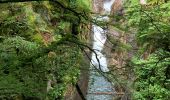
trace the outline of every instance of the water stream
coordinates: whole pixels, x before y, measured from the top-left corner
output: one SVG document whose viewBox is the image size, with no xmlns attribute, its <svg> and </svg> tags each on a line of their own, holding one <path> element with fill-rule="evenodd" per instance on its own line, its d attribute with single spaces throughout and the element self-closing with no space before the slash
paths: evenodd
<svg viewBox="0 0 170 100">
<path fill-rule="evenodd" d="M 106 56 L 102 53 L 102 51 L 104 47 L 104 45 L 107 39 L 106 34 L 107 30 L 105 30 L 99 26 L 95 25 L 92 25 L 93 31 L 93 48 L 95 52 L 96 53 L 92 53 L 92 56 L 90 70 L 90 74 L 88 86 L 87 99 L 88 100 L 113 100 L 114 92 L 115 92 L 113 86 L 112 88 L 112 84 L 102 75 L 96 70 L 96 68 L 104 72 L 109 72 L 109 70 L 107 64 L 107 60 Z M 105 14 L 110 14 L 112 4 L 114 3 L 114 0 L 104 0 L 104 2 L 103 6 Z M 106 16 L 98 19 L 99 20 L 105 21 L 109 19 L 110 18 Z M 97 54 L 97 59 L 96 57 Z M 95 69 L 94 66 L 96 67 Z"/>
</svg>

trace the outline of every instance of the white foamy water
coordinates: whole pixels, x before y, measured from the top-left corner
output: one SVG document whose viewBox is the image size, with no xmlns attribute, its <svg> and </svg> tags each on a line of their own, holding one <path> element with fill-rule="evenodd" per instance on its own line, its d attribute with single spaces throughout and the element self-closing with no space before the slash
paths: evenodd
<svg viewBox="0 0 170 100">
<path fill-rule="evenodd" d="M 103 7 L 105 11 L 105 13 L 110 13 L 111 11 L 112 4 L 113 4 L 115 0 L 104 0 L 104 7 Z"/>
<path fill-rule="evenodd" d="M 115 0 L 105 0 L 104 2 L 104 6 L 103 7 L 106 13 L 110 13 L 112 7 L 112 3 L 113 4 Z"/>
<path fill-rule="evenodd" d="M 102 51 L 107 38 L 105 33 L 105 29 L 104 31 L 101 27 L 94 25 L 93 26 L 93 30 L 94 34 L 93 39 L 94 37 L 93 44 L 93 48 L 95 52 L 96 53 L 92 53 L 92 57 L 91 61 L 92 65 L 96 65 L 94 66 L 104 72 L 108 72 L 109 70 L 107 67 L 107 62 L 106 57 L 100 52 Z M 97 54 L 97 59 L 96 57 Z M 98 61 L 99 59 L 99 63 Z"/>
<path fill-rule="evenodd" d="M 97 69 L 100 69 L 101 71 L 103 71 L 103 72 L 108 72 L 110 70 L 107 68 L 107 60 L 106 60 L 106 57 L 101 52 L 96 52 L 97 55 L 97 58 L 96 58 L 96 55 L 94 53 L 92 54 L 92 58 L 93 60 L 90 62 L 93 63 L 94 66 L 96 66 Z M 98 58 L 99 62 L 100 62 L 100 66 L 99 65 L 98 61 L 97 61 L 97 58 Z M 100 67 L 100 68 L 99 68 Z"/>
<path fill-rule="evenodd" d="M 104 45 L 106 41 L 105 31 L 100 27 L 95 25 L 91 26 L 93 27 L 93 33 L 94 31 L 93 39 L 94 37 L 93 44 L 93 49 L 96 50 L 101 51 L 102 50 Z"/>
</svg>

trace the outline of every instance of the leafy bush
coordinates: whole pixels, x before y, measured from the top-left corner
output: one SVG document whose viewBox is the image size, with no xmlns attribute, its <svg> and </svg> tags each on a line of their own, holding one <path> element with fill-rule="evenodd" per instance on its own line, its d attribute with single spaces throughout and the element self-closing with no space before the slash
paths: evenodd
<svg viewBox="0 0 170 100">
<path fill-rule="evenodd" d="M 134 100 L 139 100 L 137 99 L 144 100 L 168 100 L 168 98 L 170 98 L 169 94 L 170 92 L 170 79 L 169 75 L 170 59 L 169 57 L 159 57 L 161 56 L 157 53 L 164 52 L 161 50 L 151 55 L 145 60 L 140 59 L 138 58 L 134 58 L 133 60 L 134 66 L 134 70 L 136 77 L 135 83 L 134 84 L 134 88 L 135 90 L 133 96 L 134 96 Z M 166 53 L 169 55 L 170 53 Z"/>
<path fill-rule="evenodd" d="M 169 31 L 170 33 L 169 21 L 170 7 L 170 3 L 169 1 L 159 0 L 147 0 L 147 4 L 143 5 L 138 2 L 140 1 L 132 0 L 128 0 L 131 1 L 127 3 L 126 7 L 127 7 L 125 11 L 126 13 L 125 18 L 126 16 L 128 28 L 129 27 L 130 27 L 130 31 L 135 34 L 139 50 L 138 49 L 138 54 L 134 56 L 132 60 L 136 79 L 134 83 L 134 88 L 133 99 L 136 100 L 167 100 L 170 98 L 169 93 L 170 95 L 170 76 L 169 72 L 170 66 L 170 36 Z M 148 57 L 143 57 L 144 53 L 146 53 Z"/>
</svg>

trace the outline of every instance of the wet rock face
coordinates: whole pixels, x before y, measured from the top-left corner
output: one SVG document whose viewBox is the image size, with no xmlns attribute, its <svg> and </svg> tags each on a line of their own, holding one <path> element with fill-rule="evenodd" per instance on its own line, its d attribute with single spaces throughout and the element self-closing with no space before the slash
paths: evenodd
<svg viewBox="0 0 170 100">
<path fill-rule="evenodd" d="M 120 4 L 122 0 L 97 0 L 93 0 L 93 12 L 101 14 L 104 14 L 104 10 L 103 6 L 105 2 L 107 5 L 108 7 L 110 3 L 111 4 L 115 1 L 118 3 L 114 4 L 113 3 L 114 7 L 113 9 L 117 10 L 116 9 L 118 4 L 118 7 L 120 5 L 119 2 Z M 112 9 L 111 13 L 113 11 Z M 106 8 L 105 10 L 107 10 Z M 108 3 L 109 4 L 107 4 L 107 3 Z M 110 12 L 109 11 L 109 13 L 110 13 Z"/>
<path fill-rule="evenodd" d="M 93 12 L 98 13 L 102 13 L 103 11 L 103 1 L 105 0 L 93 0 Z"/>
<path fill-rule="evenodd" d="M 113 6 L 112 4 L 112 9 L 111 13 L 113 14 L 118 13 L 122 10 L 123 2 L 123 0 L 115 0 Z"/>
</svg>

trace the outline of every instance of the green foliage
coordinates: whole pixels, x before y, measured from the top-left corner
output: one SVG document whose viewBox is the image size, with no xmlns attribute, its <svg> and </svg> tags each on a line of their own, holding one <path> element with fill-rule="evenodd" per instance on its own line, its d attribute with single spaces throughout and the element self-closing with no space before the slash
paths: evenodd
<svg viewBox="0 0 170 100">
<path fill-rule="evenodd" d="M 170 64 L 170 36 L 169 31 L 170 33 L 169 21 L 170 7 L 170 3 L 169 1 L 161 0 L 147 0 L 147 4 L 146 5 L 142 5 L 136 0 L 128 0 L 131 2 L 127 2 L 126 8 L 125 10 L 126 14 L 125 17 L 127 20 L 126 25 L 131 28 L 127 31 L 131 31 L 136 37 L 137 43 L 139 46 L 138 54 L 134 56 L 132 60 L 136 79 L 134 83 L 134 87 L 133 98 L 135 100 L 168 100 L 170 97 L 169 98 L 170 90 L 170 80 L 169 82 L 170 76 L 169 72 Z M 142 55 L 146 55 L 146 53 L 148 57 L 143 58 Z"/>
<path fill-rule="evenodd" d="M 45 53 L 41 51 L 44 51 L 42 47 L 35 43 L 24 40 L 24 38 L 18 37 L 14 37 L 12 38 L 8 38 L 3 41 L 0 45 L 1 46 L 0 51 L 0 63 L 1 61 L 0 70 L 1 68 L 0 75 L 1 73 L 0 79 L 1 81 L 0 86 L 0 90 L 1 88 L 0 94 L 22 94 L 26 96 L 35 96 L 41 98 L 45 98 L 47 80 L 52 79 L 49 77 L 52 73 L 54 76 L 55 80 L 57 80 L 57 84 L 56 82 L 53 87 L 48 94 L 49 94 L 49 98 L 53 98 L 52 100 L 56 97 L 62 97 L 65 90 L 66 85 L 71 83 L 74 84 L 76 83 L 78 75 L 79 75 L 79 69 L 80 57 L 81 53 L 79 51 L 78 47 L 74 46 L 60 45 L 54 48 L 53 52 Z"/>
<path fill-rule="evenodd" d="M 91 10 L 91 2 L 90 4 L 91 0 L 65 0 L 64 3 L 65 1 L 65 5 L 71 8 L 72 8 L 78 12 L 82 12 L 82 11 L 86 12 Z M 60 0 L 58 0 L 62 2 L 64 1 Z"/>
<path fill-rule="evenodd" d="M 22 94 L 26 96 L 28 95 L 31 96 L 44 97 L 40 91 L 42 91 L 45 87 L 45 81 L 43 81 L 43 78 L 44 74 L 39 72 L 36 72 L 36 70 L 33 60 L 34 60 L 34 56 L 37 55 L 38 49 L 39 49 L 39 45 L 35 43 L 27 41 L 20 37 L 16 37 L 12 38 L 8 38 L 4 40 L 4 41 L 0 43 L 0 63 L 1 61 L 0 67 L 1 71 L 0 72 L 1 76 L 0 77 L 0 87 L 1 89 L 0 94 L 4 94 L 0 96 L 1 97 L 5 95 L 18 94 Z M 39 66 L 40 70 L 43 66 Z"/>
<path fill-rule="evenodd" d="M 152 45 L 155 48 L 163 48 L 167 50 L 167 52 L 170 48 L 169 49 L 170 37 L 170 33 L 169 35 L 170 29 L 169 31 L 170 28 L 168 24 L 169 24 L 169 17 L 168 17 L 170 13 L 170 2 L 166 2 L 168 3 L 163 3 L 160 5 L 154 5 L 153 7 L 141 6 L 140 4 L 136 4 L 130 3 L 130 7 L 128 4 L 127 14 L 128 24 L 132 27 L 137 29 L 137 33 L 136 36 L 139 44 L 144 45 L 142 44 L 148 43 L 148 45 Z M 130 0 L 133 1 L 135 0 Z"/>
<path fill-rule="evenodd" d="M 139 100 L 137 99 L 144 100 L 149 100 L 147 99 L 154 100 L 168 100 L 170 91 L 170 78 L 168 74 L 170 65 L 170 58 L 165 58 L 167 57 L 158 58 L 161 56 L 156 53 L 161 52 L 163 51 L 161 49 L 159 52 L 158 50 L 155 54 L 149 55 L 151 56 L 147 58 L 149 59 L 144 60 L 138 59 L 140 58 L 135 58 L 133 59 L 134 67 L 134 71 L 136 75 L 136 78 L 134 86 L 135 90 L 134 95 L 133 93 L 134 100 Z"/>
<path fill-rule="evenodd" d="M 86 11 L 86 12 L 91 10 L 91 4 L 88 2 L 91 2 L 91 0 L 76 0 L 77 9 L 80 9 L 80 11 Z"/>
<path fill-rule="evenodd" d="M 64 84 L 57 84 L 56 87 L 55 85 L 53 89 L 49 91 L 48 95 L 50 100 L 54 100 L 56 98 L 62 100 L 63 99 L 63 95 L 66 89 L 66 85 Z"/>
<path fill-rule="evenodd" d="M 27 36 L 27 34 L 23 34 L 23 32 L 27 31 L 29 28 L 29 26 L 27 26 L 26 21 L 27 20 L 22 19 L 24 20 L 17 20 L 17 17 L 19 16 L 14 16 L 10 17 L 8 16 L 5 20 L 1 22 L 0 29 L 1 29 L 0 32 L 1 35 L 11 36 L 14 35 L 18 35 Z"/>
<path fill-rule="evenodd" d="M 75 21 L 78 20 L 78 16 L 71 11 L 69 9 L 73 9 L 79 13 L 85 12 L 89 13 L 89 1 L 77 0 L 74 6 L 70 4 L 70 0 L 63 0 L 65 1 L 59 2 L 66 7 L 66 8 L 59 7 L 56 3 L 51 3 L 46 1 L 42 2 L 32 2 L 4 4 L 2 7 L 0 3 L 0 6 L 4 9 L 1 9 L 5 15 L 5 16 L 0 15 L 0 100 L 4 97 L 8 98 L 10 100 L 15 98 L 11 96 L 16 95 L 27 97 L 32 97 L 37 99 L 35 100 L 39 100 L 47 99 L 52 100 L 56 99 L 60 100 L 63 99 L 64 94 L 66 90 L 67 84 L 75 84 L 79 75 L 80 71 L 80 66 L 82 54 L 78 46 L 74 44 L 68 43 L 64 43 L 69 39 L 74 37 L 70 33 L 72 32 L 71 25 L 75 22 L 78 28 L 80 23 L 81 22 Z M 46 38 L 50 38 L 55 39 L 50 43 L 43 45 L 42 43 Z M 51 82 L 51 86 L 48 86 L 48 82 Z M 50 88 L 48 92 L 46 88 Z M 42 33 L 48 33 L 48 35 L 44 34 Z"/>
<path fill-rule="evenodd" d="M 161 4 L 167 2 L 169 0 L 147 0 L 148 3 L 152 5 L 155 4 Z"/>
<path fill-rule="evenodd" d="M 80 61 L 81 56 L 79 55 L 81 55 L 78 48 L 76 47 L 71 46 L 67 45 L 62 45 L 55 48 L 54 52 L 56 53 L 56 57 L 52 60 L 53 64 L 53 66 L 52 64 L 50 68 L 50 66 L 46 69 L 50 72 L 54 73 L 55 77 L 56 75 L 57 84 L 54 84 L 54 86 L 52 90 L 51 89 L 49 93 L 48 93 L 50 100 L 53 100 L 56 96 L 61 98 L 65 94 L 63 94 L 66 89 L 66 86 L 71 83 L 71 84 L 75 84 L 77 80 L 77 76 L 78 78 L 80 71 L 79 73 L 79 69 L 80 65 L 79 66 L 81 59 Z M 54 66 L 56 67 L 53 67 Z"/>
</svg>

